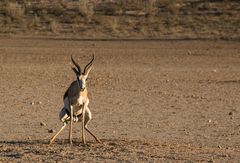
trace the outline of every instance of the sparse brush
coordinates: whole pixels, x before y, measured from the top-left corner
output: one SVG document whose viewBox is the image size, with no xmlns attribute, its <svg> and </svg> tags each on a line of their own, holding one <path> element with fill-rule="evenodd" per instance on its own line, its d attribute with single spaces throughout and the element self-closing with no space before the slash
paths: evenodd
<svg viewBox="0 0 240 163">
<path fill-rule="evenodd" d="M 145 1 L 144 4 L 144 9 L 148 14 L 152 15 L 156 15 L 156 14 L 158 10 L 157 1 L 155 0 L 147 0 L 149 1 Z"/>
<path fill-rule="evenodd" d="M 117 31 L 118 25 L 118 21 L 115 17 L 111 22 L 111 28 L 113 33 L 117 33 L 118 29 Z"/>
<path fill-rule="evenodd" d="M 61 4 L 57 3 L 54 5 L 53 5 L 51 9 L 49 9 L 51 10 L 47 12 L 51 12 L 55 15 L 58 16 L 64 13 L 65 9 Z"/>
<path fill-rule="evenodd" d="M 40 19 L 35 13 L 34 18 L 33 17 L 28 25 L 30 27 L 28 28 L 37 27 L 40 25 Z"/>
<path fill-rule="evenodd" d="M 88 0 L 79 0 L 78 5 L 78 9 L 80 14 L 85 17 L 87 18 L 91 18 L 94 13 L 94 7 L 92 3 L 93 2 L 91 2 Z"/>
<path fill-rule="evenodd" d="M 23 19 L 25 11 L 25 8 L 17 3 L 13 3 L 9 2 L 11 3 L 7 3 L 5 8 L 5 12 L 7 16 L 12 17 L 10 18 L 18 21 L 21 21 Z"/>
<path fill-rule="evenodd" d="M 50 25 L 49 25 L 51 32 L 55 33 L 59 33 L 58 32 L 60 28 L 60 27 L 59 23 L 55 21 L 50 22 Z"/>
<path fill-rule="evenodd" d="M 144 35 L 148 34 L 147 33 L 147 30 L 145 26 L 143 25 L 141 25 L 140 28 L 140 32 Z"/>
<path fill-rule="evenodd" d="M 165 6 L 168 11 L 173 14 L 178 14 L 183 2 L 185 1 L 182 0 L 156 0 L 155 4 L 153 5 L 157 6 L 161 6 L 161 5 Z"/>
</svg>

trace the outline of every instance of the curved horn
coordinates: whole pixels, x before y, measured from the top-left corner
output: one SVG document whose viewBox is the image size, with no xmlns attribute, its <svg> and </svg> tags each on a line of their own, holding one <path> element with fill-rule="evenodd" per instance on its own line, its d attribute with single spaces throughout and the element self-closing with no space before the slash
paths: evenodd
<svg viewBox="0 0 240 163">
<path fill-rule="evenodd" d="M 73 63 L 77 68 L 80 76 L 81 73 L 81 69 L 79 65 L 77 64 L 73 58 L 72 54 L 71 56 L 71 59 Z M 75 70 L 76 70 L 76 69 L 75 68 Z"/>
<path fill-rule="evenodd" d="M 87 72 L 92 65 L 94 60 L 94 55 L 93 53 L 93 57 L 91 61 L 85 66 L 83 74 L 86 75 Z"/>
<path fill-rule="evenodd" d="M 78 77 L 79 76 L 82 75 L 77 71 L 79 70 L 75 70 L 77 69 L 72 67 L 72 69 Z"/>
</svg>

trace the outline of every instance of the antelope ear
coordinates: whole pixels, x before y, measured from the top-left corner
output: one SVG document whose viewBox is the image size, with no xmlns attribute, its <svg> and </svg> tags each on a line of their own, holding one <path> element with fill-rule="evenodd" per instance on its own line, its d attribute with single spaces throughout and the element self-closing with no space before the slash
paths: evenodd
<svg viewBox="0 0 240 163">
<path fill-rule="evenodd" d="M 72 69 L 79 78 L 80 74 L 76 69 L 77 68 L 73 68 L 72 66 Z"/>
<path fill-rule="evenodd" d="M 89 73 L 91 70 L 93 66 L 92 66 L 88 68 L 84 74 L 86 77 L 87 78 Z"/>
</svg>

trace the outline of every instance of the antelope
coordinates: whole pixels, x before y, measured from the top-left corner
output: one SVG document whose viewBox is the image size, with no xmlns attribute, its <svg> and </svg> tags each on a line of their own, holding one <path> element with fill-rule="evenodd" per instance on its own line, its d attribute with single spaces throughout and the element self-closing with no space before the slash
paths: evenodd
<svg viewBox="0 0 240 163">
<path fill-rule="evenodd" d="M 72 134 L 73 122 L 77 122 L 81 120 L 82 122 L 82 140 L 84 144 L 86 143 L 85 138 L 85 134 L 84 130 L 86 130 L 96 141 L 100 143 L 100 140 L 89 130 L 87 126 L 90 121 L 92 117 L 91 112 L 88 106 L 89 102 L 88 93 L 86 83 L 86 81 L 88 77 L 89 72 L 91 71 L 94 59 L 94 54 L 92 58 L 92 59 L 85 67 L 83 72 L 82 74 L 81 69 L 80 67 L 73 58 L 71 55 L 71 59 L 72 63 L 77 67 L 71 67 L 74 72 L 77 78 L 77 80 L 73 81 L 69 87 L 66 91 L 63 97 L 63 99 L 64 105 L 59 114 L 59 118 L 63 125 L 60 129 L 51 139 L 49 144 L 52 144 L 56 138 L 67 125 L 69 121 L 70 123 L 69 136 L 69 143 L 72 144 Z"/>
</svg>

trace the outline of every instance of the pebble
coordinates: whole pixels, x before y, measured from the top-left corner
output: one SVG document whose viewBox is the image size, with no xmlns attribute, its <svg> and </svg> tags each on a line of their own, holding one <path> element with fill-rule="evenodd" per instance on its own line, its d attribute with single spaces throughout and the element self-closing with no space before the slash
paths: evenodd
<svg viewBox="0 0 240 163">
<path fill-rule="evenodd" d="M 29 103 L 33 106 L 34 104 L 34 102 Z"/>
<path fill-rule="evenodd" d="M 46 123 L 42 122 L 40 122 L 41 127 L 42 126 L 46 126 Z"/>
<path fill-rule="evenodd" d="M 53 133 L 55 131 L 53 129 L 49 129 L 48 132 L 49 133 Z"/>
</svg>

